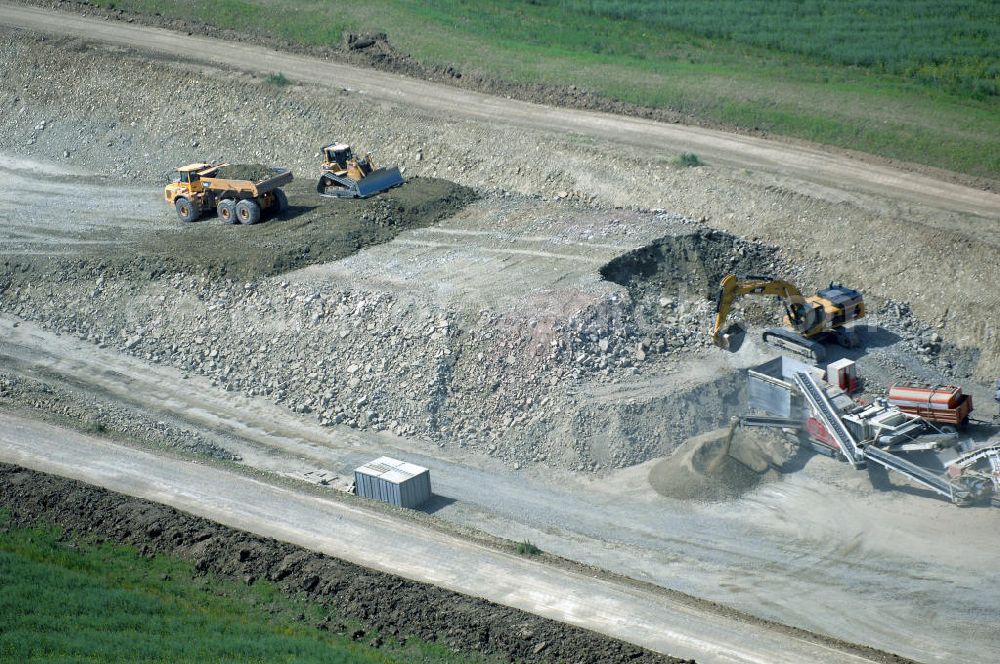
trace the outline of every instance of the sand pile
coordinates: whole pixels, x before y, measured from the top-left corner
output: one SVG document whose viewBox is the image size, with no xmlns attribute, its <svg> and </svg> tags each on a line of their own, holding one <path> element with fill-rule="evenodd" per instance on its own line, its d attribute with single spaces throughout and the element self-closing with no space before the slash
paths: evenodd
<svg viewBox="0 0 1000 664">
<path fill-rule="evenodd" d="M 765 481 L 771 481 L 780 477 L 779 467 L 790 458 L 791 450 L 778 434 L 737 429 L 729 442 L 730 428 L 724 427 L 688 439 L 669 457 L 656 464 L 650 471 L 649 482 L 659 494 L 671 498 L 709 502 L 734 499 Z"/>
</svg>

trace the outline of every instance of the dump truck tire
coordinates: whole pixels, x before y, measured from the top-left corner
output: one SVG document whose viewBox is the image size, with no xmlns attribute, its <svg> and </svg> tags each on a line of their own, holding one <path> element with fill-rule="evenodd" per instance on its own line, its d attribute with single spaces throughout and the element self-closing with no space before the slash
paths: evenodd
<svg viewBox="0 0 1000 664">
<path fill-rule="evenodd" d="M 219 202 L 217 206 L 217 215 L 222 222 L 226 224 L 235 224 L 237 219 L 236 216 L 236 202 L 231 199 L 226 199 Z"/>
<path fill-rule="evenodd" d="M 286 194 L 280 189 L 275 189 L 273 193 L 274 193 L 275 199 L 276 209 L 278 213 L 284 213 L 288 208 L 288 200 Z"/>
<path fill-rule="evenodd" d="M 181 197 L 175 200 L 175 210 L 178 216 L 183 222 L 188 223 L 193 222 L 200 218 L 201 214 L 201 210 L 187 198 Z"/>
<path fill-rule="evenodd" d="M 237 218 L 241 224 L 250 225 L 258 223 L 261 217 L 261 209 L 259 205 L 256 201 L 249 199 L 239 200 L 235 208 Z"/>
</svg>

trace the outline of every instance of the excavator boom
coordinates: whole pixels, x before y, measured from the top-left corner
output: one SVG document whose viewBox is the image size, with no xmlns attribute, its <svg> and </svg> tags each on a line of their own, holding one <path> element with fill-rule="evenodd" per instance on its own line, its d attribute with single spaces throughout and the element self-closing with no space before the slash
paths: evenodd
<svg viewBox="0 0 1000 664">
<path fill-rule="evenodd" d="M 736 300 L 745 295 L 773 296 L 781 299 L 787 303 L 803 303 L 805 300 L 797 287 L 786 281 L 772 279 L 767 277 L 756 277 L 752 276 L 741 279 L 732 274 L 728 274 L 721 280 L 717 303 L 717 308 L 713 336 L 713 340 L 717 346 L 728 349 L 729 345 L 729 337 L 733 330 L 724 329 L 732 307 Z"/>
</svg>

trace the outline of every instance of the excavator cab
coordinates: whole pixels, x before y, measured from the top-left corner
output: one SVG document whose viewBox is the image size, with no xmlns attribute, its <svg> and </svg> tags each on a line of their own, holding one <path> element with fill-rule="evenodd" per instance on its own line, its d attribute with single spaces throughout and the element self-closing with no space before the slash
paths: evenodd
<svg viewBox="0 0 1000 664">
<path fill-rule="evenodd" d="M 823 326 L 827 316 L 824 306 L 820 303 L 808 298 L 804 301 L 797 301 L 791 300 L 785 303 L 786 317 L 784 322 L 790 328 L 799 332 L 803 332 L 814 329 L 818 326 Z"/>
</svg>

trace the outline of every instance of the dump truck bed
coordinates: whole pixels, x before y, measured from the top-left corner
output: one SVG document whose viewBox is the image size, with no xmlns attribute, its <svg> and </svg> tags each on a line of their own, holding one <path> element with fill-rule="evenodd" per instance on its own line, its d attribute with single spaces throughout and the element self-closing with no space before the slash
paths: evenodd
<svg viewBox="0 0 1000 664">
<path fill-rule="evenodd" d="M 256 197 L 290 183 L 293 178 L 292 172 L 288 168 L 274 167 L 270 177 L 257 181 L 221 178 L 217 177 L 203 177 L 202 179 L 207 188 L 217 191 L 231 191 L 243 193 Z"/>
</svg>

